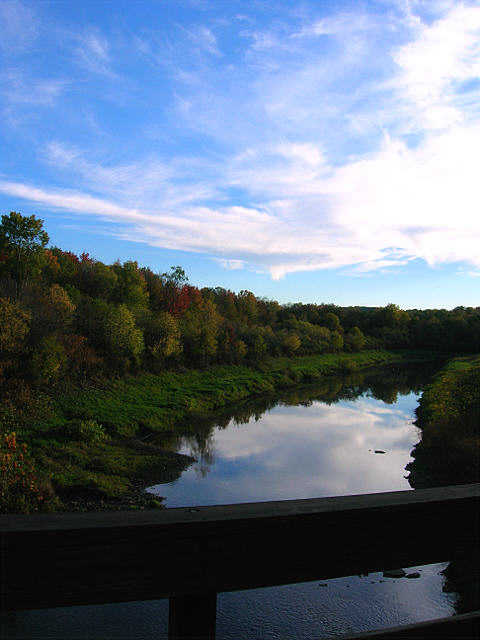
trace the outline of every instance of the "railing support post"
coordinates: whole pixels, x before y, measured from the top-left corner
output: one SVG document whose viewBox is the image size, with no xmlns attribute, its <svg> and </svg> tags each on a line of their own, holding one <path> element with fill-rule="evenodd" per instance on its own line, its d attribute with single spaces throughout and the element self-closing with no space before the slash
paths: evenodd
<svg viewBox="0 0 480 640">
<path fill-rule="evenodd" d="M 206 594 L 177 597 L 170 597 L 169 602 L 168 635 L 168 640 L 191 640 L 195 639 L 210 640 L 215 640 L 216 620 L 216 593 L 210 593 Z"/>
</svg>

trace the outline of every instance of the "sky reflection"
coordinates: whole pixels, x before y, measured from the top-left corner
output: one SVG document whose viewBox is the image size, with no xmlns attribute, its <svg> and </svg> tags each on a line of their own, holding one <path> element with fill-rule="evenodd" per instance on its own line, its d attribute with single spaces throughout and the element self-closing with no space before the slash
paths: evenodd
<svg viewBox="0 0 480 640">
<path fill-rule="evenodd" d="M 365 393 L 356 399 L 329 404 L 316 400 L 309 406 L 292 406 L 278 405 L 266 412 L 257 420 L 253 416 L 247 424 L 237 424 L 232 419 L 226 428 L 215 427 L 203 448 L 203 456 L 175 482 L 153 487 L 149 490 L 165 497 L 167 507 L 232 503 L 355 494 L 410 489 L 403 470 L 410 459 L 410 452 L 418 439 L 418 431 L 412 423 L 418 395 L 414 393 L 399 396 L 396 403 L 388 404 Z M 198 443 L 184 439 L 181 452 L 199 457 Z M 376 449 L 386 453 L 375 453 Z"/>
</svg>

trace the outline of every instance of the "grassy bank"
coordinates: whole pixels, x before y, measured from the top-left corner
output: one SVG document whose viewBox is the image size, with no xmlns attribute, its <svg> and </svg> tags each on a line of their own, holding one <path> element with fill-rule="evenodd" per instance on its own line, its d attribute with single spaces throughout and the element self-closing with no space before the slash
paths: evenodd
<svg viewBox="0 0 480 640">
<path fill-rule="evenodd" d="M 415 488 L 480 482 L 480 356 L 454 358 L 449 361 L 435 377 L 431 385 L 426 388 L 419 403 L 417 424 L 422 430 L 422 439 L 413 452 L 414 462 L 409 464 L 410 482 Z"/>
<path fill-rule="evenodd" d="M 169 431 L 177 425 L 196 416 L 255 394 L 274 391 L 280 388 L 316 381 L 324 377 L 408 358 L 416 356 L 410 352 L 367 351 L 354 354 L 329 354 L 296 358 L 282 358 L 274 359 L 256 369 L 239 366 L 219 366 L 204 370 L 188 370 L 181 372 L 166 372 L 161 375 L 144 375 L 136 377 L 128 377 L 104 382 L 99 388 L 87 389 L 79 393 L 79 389 L 67 389 L 55 396 L 55 406 L 64 418 L 94 419 L 102 424 L 110 435 L 129 437 L 139 433 Z"/>
<path fill-rule="evenodd" d="M 44 479 L 45 491 L 57 494 L 67 509 L 104 507 L 145 505 L 146 498 L 139 499 L 139 489 L 149 483 L 169 482 L 177 478 L 193 460 L 169 450 L 169 443 L 174 445 L 183 426 L 219 409 L 251 396 L 301 384 L 315 382 L 327 377 L 394 362 L 423 361 L 432 355 L 418 352 L 396 352 L 379 350 L 348 354 L 344 353 L 273 359 L 254 369 L 240 366 L 218 366 L 203 370 L 167 371 L 160 375 L 140 375 L 86 383 L 82 385 L 57 387 L 51 394 L 38 394 L 27 403 L 28 411 L 18 412 L 16 430 L 29 447 L 40 475 Z M 149 434 L 156 434 L 156 447 L 146 445 Z"/>
</svg>

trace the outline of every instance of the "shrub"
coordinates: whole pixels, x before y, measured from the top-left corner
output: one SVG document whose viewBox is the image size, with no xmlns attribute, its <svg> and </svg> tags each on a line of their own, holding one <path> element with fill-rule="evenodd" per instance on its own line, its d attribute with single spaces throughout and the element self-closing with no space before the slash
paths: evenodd
<svg viewBox="0 0 480 640">
<path fill-rule="evenodd" d="M 34 464 L 29 455 L 27 445 L 18 443 L 16 433 L 12 432 L 4 433 L 0 436 L 0 513 L 17 512 L 25 513 L 38 510 L 44 501 L 44 497 L 40 490 Z"/>
<path fill-rule="evenodd" d="M 95 420 L 87 419 L 83 420 L 75 420 L 67 423 L 65 431 L 70 438 L 93 444 L 100 444 L 109 439 L 102 424 L 97 423 Z"/>
</svg>

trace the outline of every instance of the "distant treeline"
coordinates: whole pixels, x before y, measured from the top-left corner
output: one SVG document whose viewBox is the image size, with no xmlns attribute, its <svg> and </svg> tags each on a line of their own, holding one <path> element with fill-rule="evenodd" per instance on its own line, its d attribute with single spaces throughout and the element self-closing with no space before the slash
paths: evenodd
<svg viewBox="0 0 480 640">
<path fill-rule="evenodd" d="M 144 371 L 157 373 L 171 367 L 203 367 L 215 364 L 242 364 L 256 366 L 269 357 L 357 351 L 376 348 L 413 348 L 476 353 L 480 345 L 480 308 L 457 308 L 453 310 L 402 310 L 393 304 L 378 308 L 362 307 L 340 307 L 333 304 L 280 304 L 244 290 L 237 293 L 221 288 L 198 288 L 190 284 L 184 271 L 179 265 L 160 275 L 132 261 L 107 265 L 84 253 L 80 255 L 54 247 L 47 248 L 49 238 L 38 218 L 13 212 L 3 216 L 0 228 L 0 382 L 19 378 L 32 385 L 49 385 L 61 379 Z"/>
</svg>

